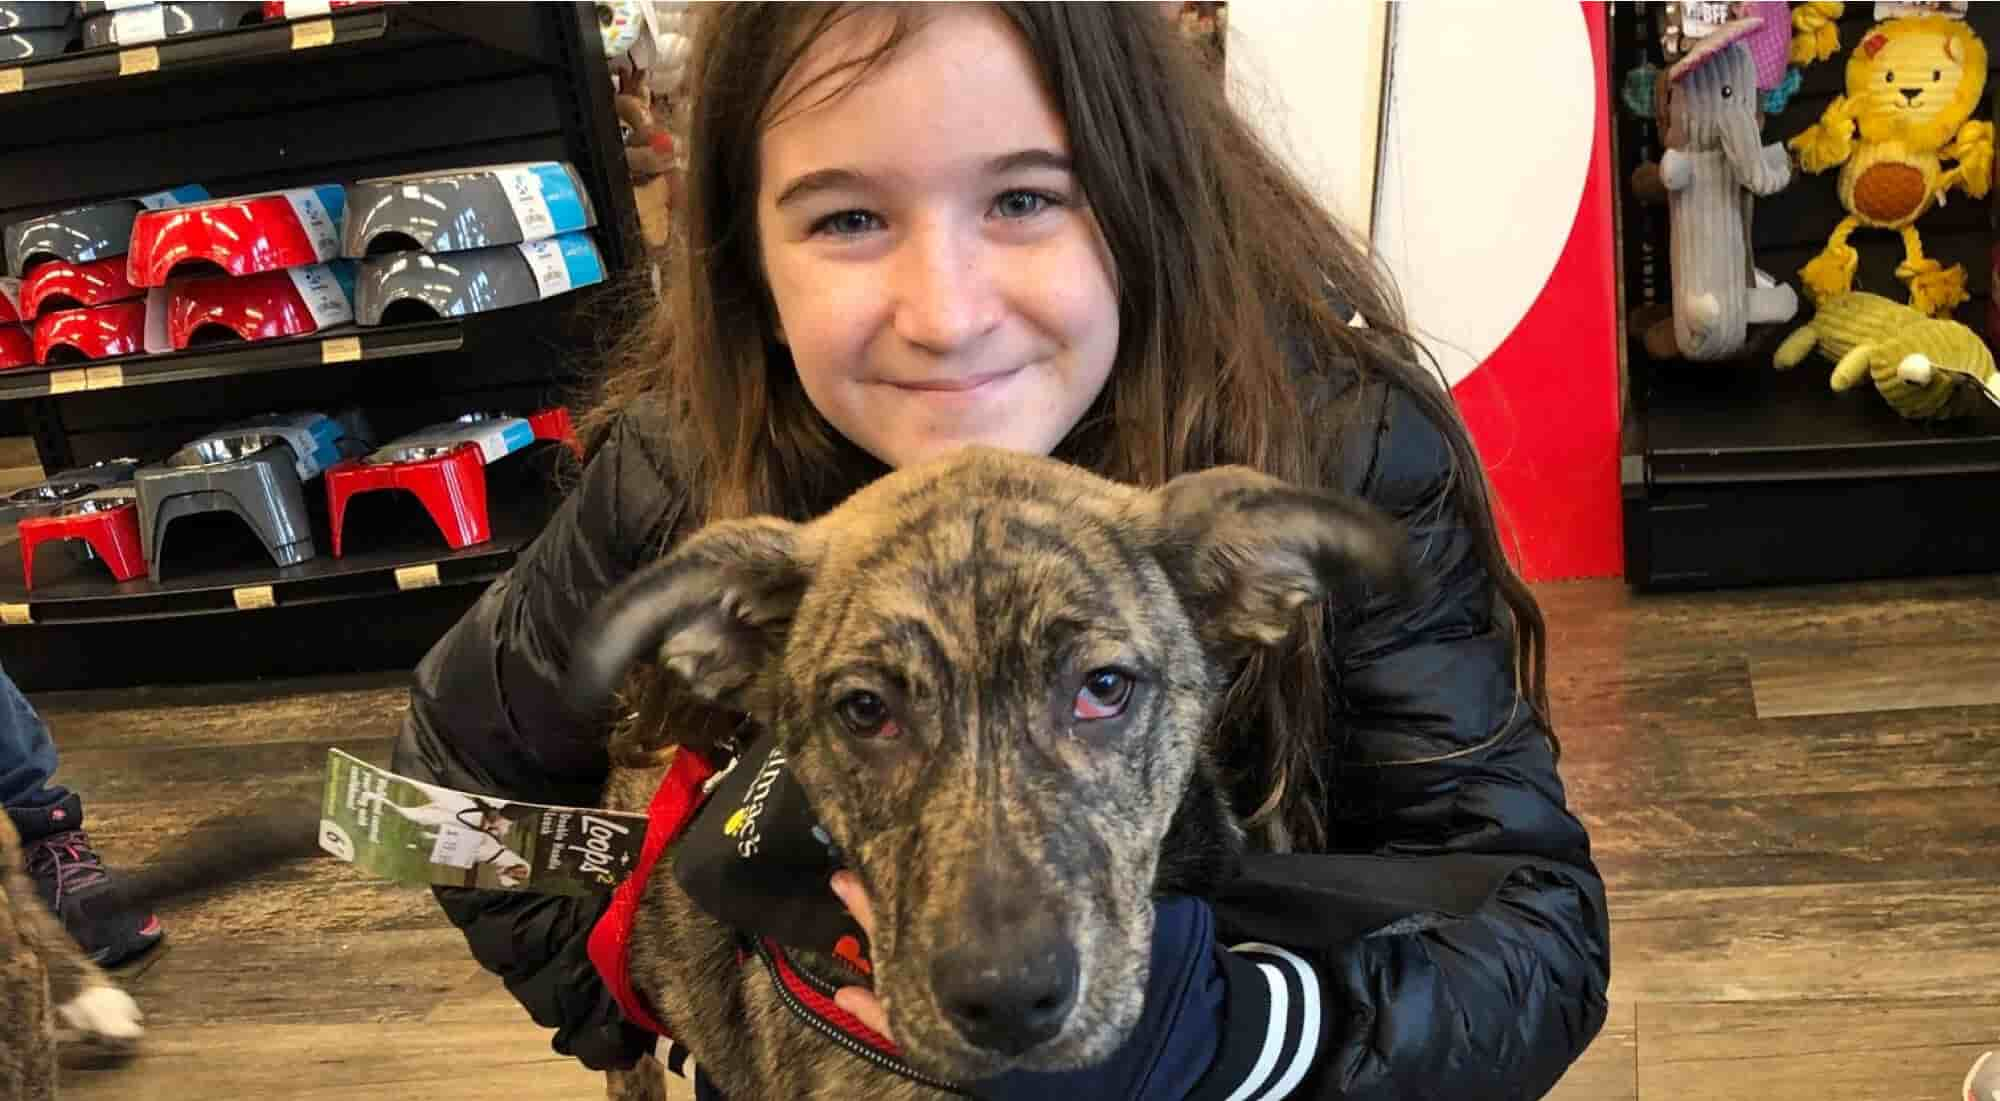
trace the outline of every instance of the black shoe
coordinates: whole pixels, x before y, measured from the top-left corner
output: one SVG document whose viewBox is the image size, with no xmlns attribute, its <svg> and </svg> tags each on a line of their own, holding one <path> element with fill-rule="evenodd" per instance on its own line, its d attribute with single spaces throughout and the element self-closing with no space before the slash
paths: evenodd
<svg viewBox="0 0 2000 1101">
<path fill-rule="evenodd" d="M 91 904 L 93 898 L 110 892 L 111 880 L 83 830 L 69 828 L 26 843 L 27 868 L 49 908 L 58 916 L 67 931 L 95 963 L 111 969 L 146 953 L 163 939 L 164 929 L 157 916 L 150 913 L 99 913 Z"/>
</svg>

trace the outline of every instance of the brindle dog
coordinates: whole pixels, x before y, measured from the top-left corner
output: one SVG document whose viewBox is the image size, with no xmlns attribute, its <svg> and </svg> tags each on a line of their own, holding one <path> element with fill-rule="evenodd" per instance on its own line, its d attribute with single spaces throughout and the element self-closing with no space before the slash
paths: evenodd
<svg viewBox="0 0 2000 1101">
<path fill-rule="evenodd" d="M 0 1099 L 7 1101 L 54 1101 L 57 1095 L 57 1044 L 74 1045 L 100 1059 L 117 1060 L 133 1056 L 143 1034 L 142 1013 L 132 998 L 82 952 L 42 901 L 26 870 L 21 840 L 10 818 L 0 813 Z M 311 802 L 279 799 L 262 807 L 215 815 L 165 847 L 144 871 L 122 875 L 112 890 L 93 896 L 92 905 L 118 909 L 146 909 L 171 900 L 192 898 L 271 867 L 318 854 L 316 809 Z"/>
<path fill-rule="evenodd" d="M 1234 674 L 1253 653 L 1280 649 L 1329 596 L 1402 589 L 1411 579 L 1399 529 L 1358 499 L 1300 490 L 1239 466 L 1183 476 L 1152 492 L 1114 483 L 1056 461 L 972 447 L 881 479 L 811 524 L 761 518 L 712 524 L 609 594 L 572 654 L 577 706 L 607 708 L 630 661 L 657 659 L 703 698 L 749 716 L 777 742 L 873 901 L 872 984 L 908 1063 L 946 1082 L 966 1082 L 1014 1068 L 1054 1070 L 1098 1062 L 1122 1044 L 1142 1009 L 1155 893 L 1202 893 L 1230 877 L 1245 837 L 1224 796 L 1208 739 Z M 731 1098 L 914 1099 L 949 1095 L 861 1059 L 795 1019 L 758 962 L 741 963 L 733 932 L 704 916 L 664 868 L 650 876 L 640 903 L 629 964 L 635 985 L 665 1027 Z M 664 767 L 613 770 L 606 805 L 643 811 L 665 771 Z M 663 1098 L 661 1069 L 651 1060 L 608 1081 L 615 1101 Z M 830 987 L 858 981 L 835 959 L 797 952 L 795 962 Z"/>
</svg>

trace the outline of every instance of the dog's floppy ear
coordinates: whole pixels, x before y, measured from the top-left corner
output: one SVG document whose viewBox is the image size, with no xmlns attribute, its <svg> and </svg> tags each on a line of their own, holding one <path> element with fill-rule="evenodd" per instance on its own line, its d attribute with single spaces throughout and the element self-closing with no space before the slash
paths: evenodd
<svg viewBox="0 0 2000 1101">
<path fill-rule="evenodd" d="M 631 662 L 650 655 L 682 678 L 699 697 L 721 706 L 744 711 L 744 693 L 776 655 L 812 573 L 801 553 L 801 526 L 774 517 L 718 522 L 699 531 L 668 556 L 645 567 L 613 589 L 600 602 L 573 643 L 568 684 L 569 703 L 582 715 L 597 715 L 610 706 Z"/>
<path fill-rule="evenodd" d="M 1302 621 L 1301 607 L 1336 594 L 1351 594 L 1367 588 L 1408 594 L 1415 584 L 1403 533 L 1384 514 L 1362 500 L 1332 492 L 1303 490 L 1244 466 L 1229 466 L 1178 476 L 1152 494 L 1161 533 L 1157 552 L 1205 643 L 1230 650 L 1278 644 Z"/>
</svg>

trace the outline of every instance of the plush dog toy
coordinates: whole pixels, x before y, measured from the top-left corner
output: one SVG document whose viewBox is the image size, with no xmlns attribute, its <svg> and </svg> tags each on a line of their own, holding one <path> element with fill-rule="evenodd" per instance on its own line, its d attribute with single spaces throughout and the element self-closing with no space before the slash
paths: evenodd
<svg viewBox="0 0 2000 1101">
<path fill-rule="evenodd" d="M 1985 88 L 1988 60 L 1984 43 L 1962 19 L 1929 14 L 1894 18 L 1873 26 L 1848 57 L 1844 95 L 1834 99 L 1818 122 L 1789 140 L 1803 170 L 1814 174 L 1842 165 L 1836 191 L 1848 215 L 1836 226 L 1824 250 L 1800 270 L 1810 295 L 1824 300 L 1851 291 L 1859 256 L 1847 239 L 1858 228 L 1895 230 L 1902 235 L 1905 257 L 1895 274 L 1909 289 L 1911 306 L 1928 315 L 1943 316 L 1968 298 L 1963 265 L 1947 269 L 1924 255 L 1916 221 L 1956 187 L 1975 198 L 1985 196 L 1991 183 L 1994 126 L 1971 118 Z M 1958 163 L 1946 170 L 1947 158 Z"/>
<path fill-rule="evenodd" d="M 1939 420 L 1966 414 L 1981 400 L 2000 401 L 2000 385 L 1992 353 L 1972 329 L 1953 321 L 1928 318 L 1915 309 L 1882 296 L 1863 292 L 1849 292 L 1824 298 L 1812 320 L 1788 336 L 1773 355 L 1778 369 L 1792 369 L 1814 350 L 1835 363 L 1830 388 L 1843 393 L 1869 377 L 1884 400 L 1902 416 L 1912 420 Z"/>
<path fill-rule="evenodd" d="M 1665 147 L 1657 175 L 1668 202 L 1673 294 L 1671 320 L 1658 322 L 1647 335 L 1647 347 L 1656 354 L 1669 349 L 1690 360 L 1711 362 L 1729 359 L 1741 353 L 1749 324 L 1787 321 L 1797 312 L 1797 297 L 1789 286 L 1756 287 L 1749 254 L 1750 196 L 1773 194 L 1791 180 L 1790 160 L 1779 144 L 1760 145 L 1756 63 L 1749 40 L 1764 24 L 1755 17 L 1724 23 L 1697 41 L 1666 73 L 1662 111 Z M 1671 346 L 1662 327 L 1671 324 Z"/>
</svg>

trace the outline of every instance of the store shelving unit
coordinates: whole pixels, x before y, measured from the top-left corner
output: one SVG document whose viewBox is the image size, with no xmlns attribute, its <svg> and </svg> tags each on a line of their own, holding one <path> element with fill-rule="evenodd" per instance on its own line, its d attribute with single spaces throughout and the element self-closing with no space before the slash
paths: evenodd
<svg viewBox="0 0 2000 1101">
<path fill-rule="evenodd" d="M 1621 436 L 1626 580 L 1641 589 L 1690 589 L 2000 570 L 2000 540 L 1989 535 L 1988 501 L 2000 500 L 2000 409 L 1939 425 L 1904 422 L 1868 386 L 1837 395 L 1826 385 L 1831 366 L 1814 357 L 1788 373 L 1775 371 L 1770 359 L 1778 341 L 1812 314 L 1802 292 L 1800 315 L 1787 325 L 1761 327 L 1740 360 L 1720 365 L 1650 360 L 1635 328 L 1621 321 L 1627 395 Z M 1625 111 L 1619 100 L 1623 80 L 1642 61 L 1662 62 L 1656 27 L 1657 5 L 1615 3 L 1606 77 L 1612 105 L 1622 310 L 1667 300 L 1670 290 L 1666 209 L 1637 201 L 1627 183 L 1635 166 L 1660 156 L 1656 126 Z M 1798 274 L 1842 216 L 1832 173 L 1798 175 L 1782 193 L 1756 202 L 1752 252 L 1759 268 L 1799 289 Z M 1966 266 L 1972 298 L 1954 316 L 1983 335 L 1991 286 L 1991 198 L 1973 200 L 1958 193 L 1919 222 L 1927 255 Z M 1783 111 L 1765 122 L 1764 141 L 1784 141 L 1812 124 L 1842 87 L 1846 54 L 1872 22 L 1873 4 L 1854 4 L 1840 23 L 1841 53 L 1804 69 L 1802 87 Z M 1907 300 L 1893 276 L 1902 245 L 1893 234 L 1863 232 L 1853 238 L 1861 257 L 1857 288 Z M 1969 20 L 1990 48 L 2000 44 L 2000 6 L 1974 4 Z M 1976 119 L 1992 119 L 1992 80 Z"/>
<path fill-rule="evenodd" d="M 600 218 L 596 234 L 611 280 L 530 306 L 455 319 L 400 318 L 274 342 L 209 345 L 178 353 L 0 372 L 0 401 L 19 409 L 47 472 L 125 455 L 153 460 L 205 429 L 269 410 L 361 408 L 380 439 L 470 411 L 522 411 L 579 400 L 618 316 L 641 248 L 594 10 L 589 3 L 394 3 L 135 46 L 64 55 L 0 70 L 0 223 L 72 205 L 198 182 L 218 196 L 466 165 L 549 159 L 575 164 Z M 572 465 L 561 447 L 545 445 L 492 466 L 492 541 L 453 553 L 412 503 L 356 501 L 349 555 L 332 559 L 321 482 L 308 484 L 319 556 L 296 567 L 275 568 L 224 522 L 171 536 L 161 579 L 115 584 L 101 566 L 52 547 L 38 555 L 35 589 L 24 587 L 17 545 L 0 545 L 0 663 L 25 688 L 87 687 L 409 667 L 546 523 Z"/>
</svg>

